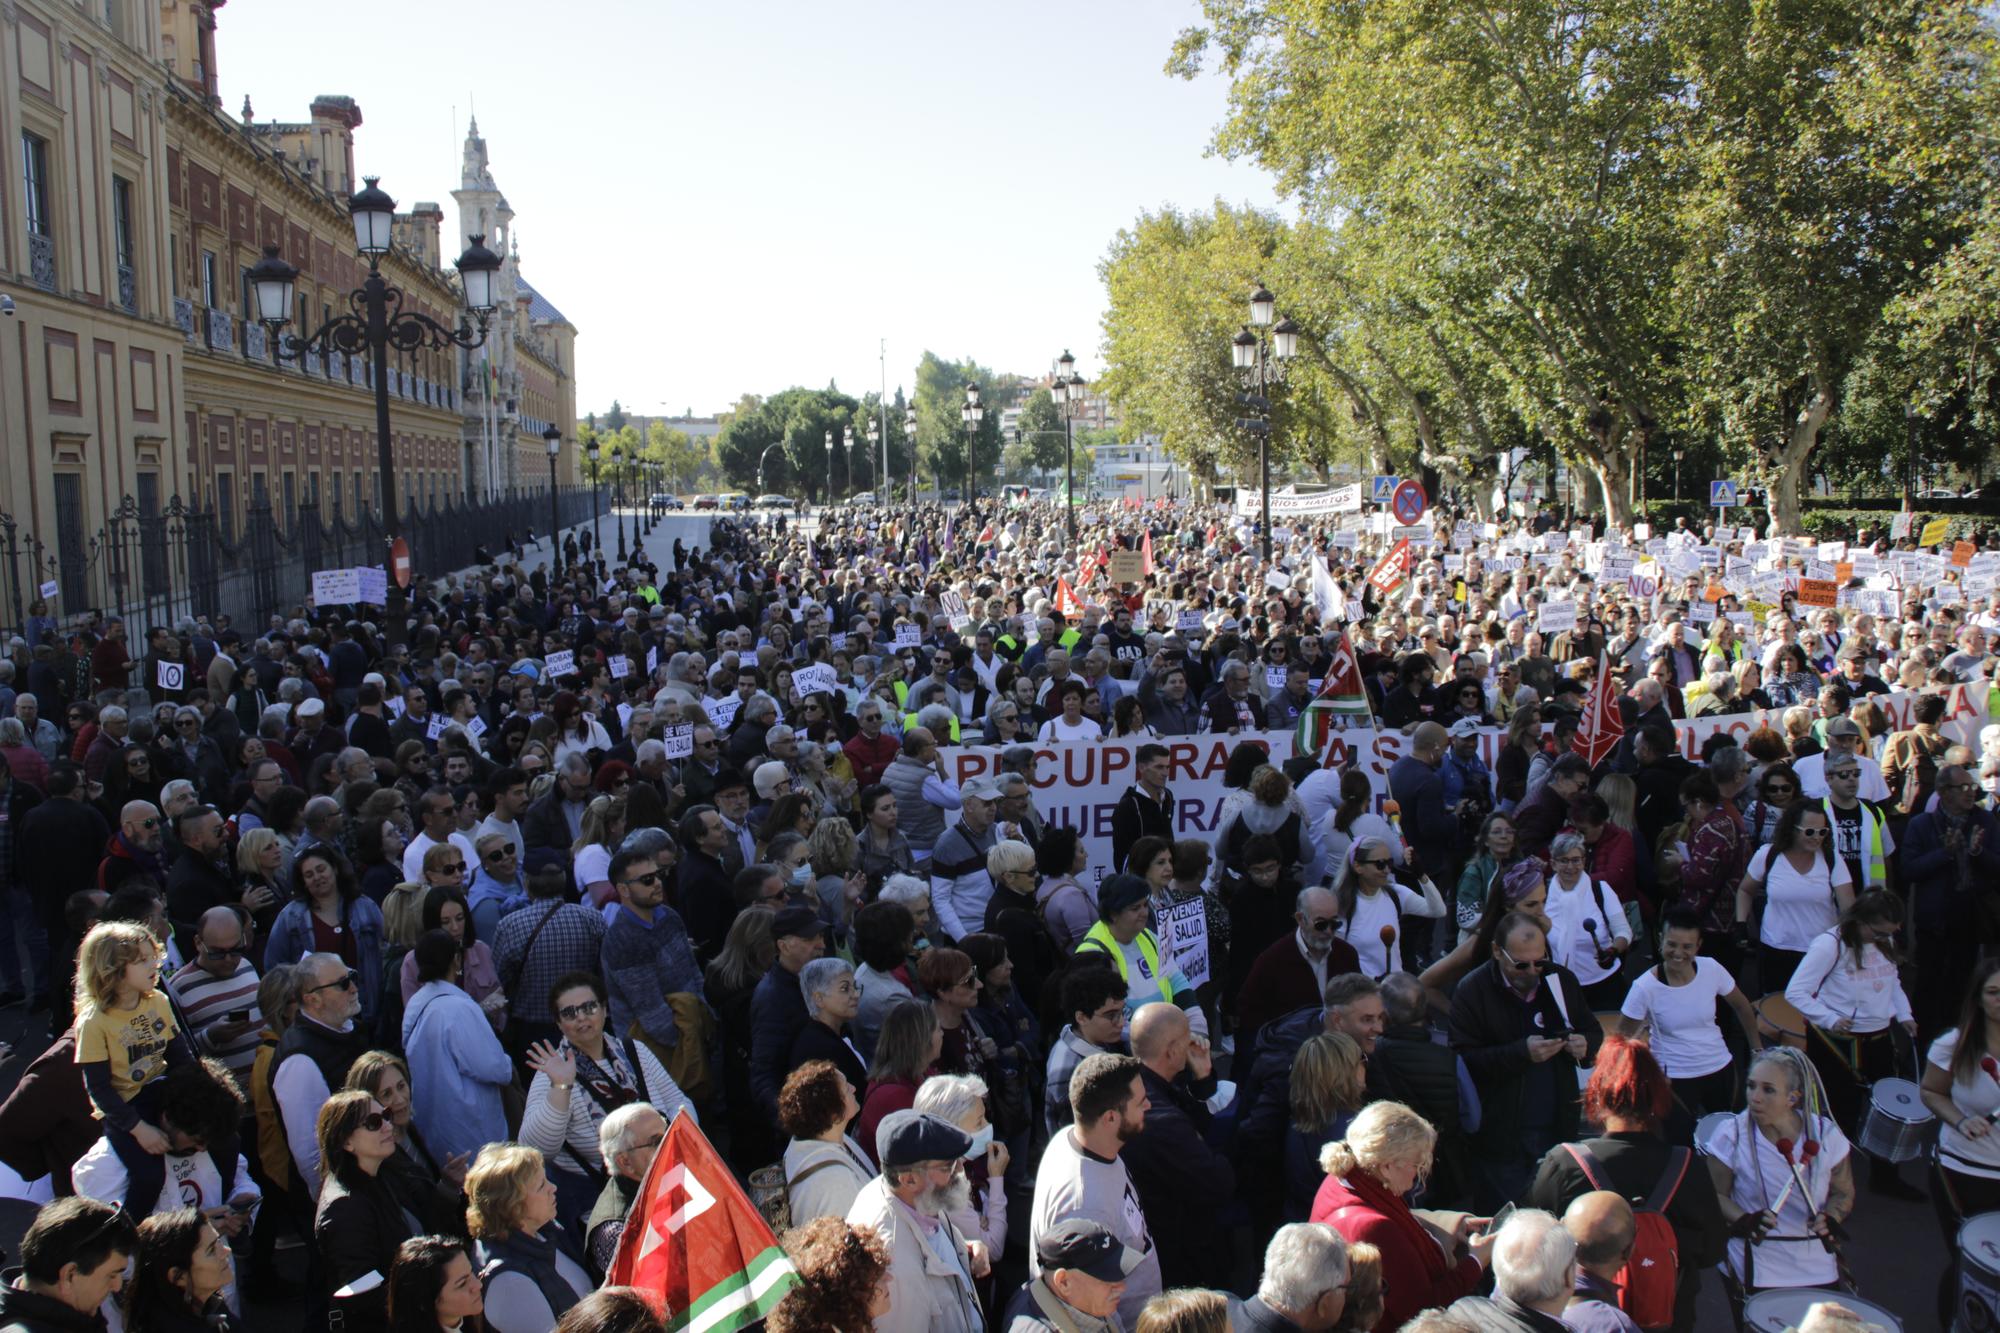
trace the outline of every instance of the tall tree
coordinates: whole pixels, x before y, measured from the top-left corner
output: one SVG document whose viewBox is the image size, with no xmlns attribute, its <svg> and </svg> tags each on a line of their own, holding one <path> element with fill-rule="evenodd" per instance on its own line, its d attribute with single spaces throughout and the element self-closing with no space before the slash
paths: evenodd
<svg viewBox="0 0 2000 1333">
<path fill-rule="evenodd" d="M 970 358 L 949 362 L 926 349 L 918 367 L 914 403 L 918 419 L 919 465 L 936 477 L 943 492 L 952 496 L 996 477 L 1002 448 L 1000 410 L 1011 401 L 1014 391 L 1014 377 L 1001 375 Z M 979 385 L 985 410 L 978 428 L 968 433 L 961 416 L 968 384 Z"/>
</svg>

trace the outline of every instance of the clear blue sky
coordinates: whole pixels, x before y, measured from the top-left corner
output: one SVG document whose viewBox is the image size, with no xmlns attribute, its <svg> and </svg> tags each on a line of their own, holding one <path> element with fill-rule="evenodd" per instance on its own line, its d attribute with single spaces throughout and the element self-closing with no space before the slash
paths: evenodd
<svg viewBox="0 0 2000 1333">
<path fill-rule="evenodd" d="M 1104 296 L 1095 268 L 1117 228 L 1163 203 L 1202 209 L 1215 197 L 1270 205 L 1273 193 L 1261 172 L 1204 155 L 1225 100 L 1219 79 L 1187 84 L 1161 72 L 1176 32 L 1198 16 L 1189 0 L 1035 0 L 1005 5 L 874 3 L 687 4 L 684 0 L 494 0 L 472 7 L 417 0 L 361 0 L 308 15 L 292 0 L 240 0 L 218 11 L 218 64 L 225 109 L 236 114 L 247 92 L 260 119 L 302 119 L 314 94 L 347 93 L 362 106 L 356 163 L 406 207 L 422 198 L 443 204 L 449 232 L 468 107 L 475 103 L 497 181 L 514 208 L 524 274 L 579 326 L 579 405 L 712 413 L 747 393 L 830 381 L 858 394 L 878 384 L 878 338 L 888 339 L 888 385 L 907 384 L 924 348 L 1026 374 L 1042 370 L 1067 345 L 1094 376 Z"/>
</svg>

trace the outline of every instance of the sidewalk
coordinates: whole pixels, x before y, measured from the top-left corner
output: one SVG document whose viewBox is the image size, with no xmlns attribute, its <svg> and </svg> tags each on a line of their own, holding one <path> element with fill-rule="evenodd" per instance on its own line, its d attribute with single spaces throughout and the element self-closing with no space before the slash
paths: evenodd
<svg viewBox="0 0 2000 1333">
<path fill-rule="evenodd" d="M 712 515 L 670 510 L 641 541 L 656 565 L 670 566 L 672 543 L 678 535 L 688 547 L 708 545 L 708 531 Z M 582 534 L 592 530 L 592 522 L 586 520 L 562 530 L 555 544 L 545 535 L 538 534 L 537 541 L 522 544 L 523 559 L 519 562 L 524 573 L 532 574 L 538 566 L 550 566 L 552 553 L 561 542 L 574 535 L 581 544 Z M 606 511 L 596 526 L 610 555 L 608 562 L 615 567 L 618 539 L 612 527 L 612 515 Z M 454 577 L 460 586 L 483 575 L 487 566 L 471 565 L 431 576 L 437 583 Z M 629 508 L 618 516 L 626 531 L 629 546 L 631 513 Z M 491 551 L 496 564 L 511 560 L 505 549 Z"/>
</svg>

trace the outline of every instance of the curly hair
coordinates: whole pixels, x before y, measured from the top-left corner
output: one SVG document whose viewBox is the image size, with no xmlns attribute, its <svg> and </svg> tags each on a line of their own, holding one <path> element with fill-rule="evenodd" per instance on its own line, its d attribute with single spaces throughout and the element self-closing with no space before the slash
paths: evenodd
<svg viewBox="0 0 2000 1333">
<path fill-rule="evenodd" d="M 803 1064 L 787 1077 L 780 1091 L 777 1104 L 778 1122 L 785 1133 L 796 1139 L 813 1139 L 842 1119 L 846 1105 L 841 1088 L 842 1074 L 829 1060 L 812 1060 Z"/>
<path fill-rule="evenodd" d="M 1672 1103 L 1672 1086 L 1645 1041 L 1620 1035 L 1606 1036 L 1583 1094 L 1583 1109 L 1587 1119 L 1601 1124 L 1608 1114 L 1654 1127 L 1664 1119 Z"/>
<path fill-rule="evenodd" d="M 800 1283 L 788 1292 L 767 1320 L 768 1333 L 805 1333 L 809 1330 L 865 1328 L 872 1323 L 869 1311 L 874 1296 L 890 1270 L 887 1247 L 871 1227 L 851 1225 L 840 1217 L 826 1216 L 784 1233 L 782 1243 L 797 1271 Z"/>
</svg>

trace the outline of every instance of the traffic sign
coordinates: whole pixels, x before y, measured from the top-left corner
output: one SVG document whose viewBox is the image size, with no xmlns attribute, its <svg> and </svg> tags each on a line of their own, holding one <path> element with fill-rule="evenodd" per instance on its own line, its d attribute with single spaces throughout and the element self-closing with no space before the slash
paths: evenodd
<svg viewBox="0 0 2000 1333">
<path fill-rule="evenodd" d="M 1739 505 L 1738 483 L 1733 480 L 1711 480 L 1711 507 L 1730 507 Z"/>
<path fill-rule="evenodd" d="M 1394 476 L 1376 476 L 1371 480 L 1370 499 L 1372 503 L 1383 504 L 1389 503 L 1398 485 L 1400 479 Z"/>
<path fill-rule="evenodd" d="M 1417 525 L 1428 507 L 1427 497 L 1421 483 L 1414 479 L 1404 479 L 1393 489 L 1391 500 L 1391 511 L 1400 524 L 1406 527 Z"/>
<path fill-rule="evenodd" d="M 409 548 L 405 539 L 398 537 L 391 543 L 390 558 L 391 571 L 396 584 L 400 588 L 407 589 L 411 584 L 412 566 Z"/>
</svg>

